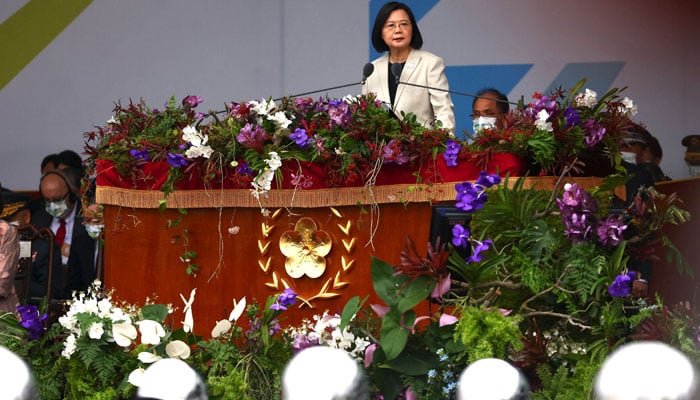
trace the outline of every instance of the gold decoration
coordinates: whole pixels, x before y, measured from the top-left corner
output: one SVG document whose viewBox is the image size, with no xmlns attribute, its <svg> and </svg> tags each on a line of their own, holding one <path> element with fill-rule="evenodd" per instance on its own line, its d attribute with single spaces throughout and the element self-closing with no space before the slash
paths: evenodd
<svg viewBox="0 0 700 400">
<path fill-rule="evenodd" d="M 352 253 L 356 242 L 356 238 L 352 238 L 349 242 L 344 239 L 341 240 L 343 244 L 344 247 L 348 253 Z"/>
<path fill-rule="evenodd" d="M 330 251 L 332 247 L 332 241 L 330 235 L 326 232 L 317 229 L 317 226 L 313 219 L 306 217 L 302 217 L 296 222 L 294 231 L 290 230 L 285 232 L 281 235 L 279 245 L 282 254 L 286 256 L 285 267 L 287 274 L 293 278 L 299 278 L 306 275 L 311 278 L 318 278 L 325 272 L 326 266 L 326 261 L 325 257 Z"/>
<path fill-rule="evenodd" d="M 338 271 L 334 279 L 333 285 L 333 289 L 339 289 L 349 284 L 349 282 L 341 281 L 340 280 L 340 271 Z"/>
<path fill-rule="evenodd" d="M 351 268 L 354 264 L 355 260 L 351 260 L 349 261 L 344 257 L 346 256 L 341 256 L 341 258 L 342 268 L 344 272 L 348 272 L 346 271 Z"/>
<path fill-rule="evenodd" d="M 270 267 L 271 259 L 269 256 L 264 264 L 262 259 L 258 260 L 258 263 L 263 272 L 267 273 Z"/>
<path fill-rule="evenodd" d="M 264 237 L 269 237 L 269 236 L 273 229 L 274 231 L 274 225 L 272 226 L 269 225 L 264 222 L 261 225 L 261 230 Z"/>
<path fill-rule="evenodd" d="M 329 207 L 331 211 L 336 217 L 341 218 L 342 218 L 342 216 L 341 212 L 337 209 L 333 207 Z"/>
<path fill-rule="evenodd" d="M 349 219 L 344 226 L 342 224 L 338 224 L 338 226 L 342 232 L 346 235 L 348 235 L 351 228 L 351 222 Z"/>
</svg>

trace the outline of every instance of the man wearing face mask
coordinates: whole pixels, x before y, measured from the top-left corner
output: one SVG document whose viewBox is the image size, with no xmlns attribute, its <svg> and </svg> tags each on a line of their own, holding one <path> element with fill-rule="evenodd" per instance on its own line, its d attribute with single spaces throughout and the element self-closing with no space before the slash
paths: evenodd
<svg viewBox="0 0 700 400">
<path fill-rule="evenodd" d="M 629 204 L 632 200 L 641 186 L 650 187 L 654 186 L 654 181 L 650 173 L 644 168 L 637 165 L 637 157 L 648 145 L 651 134 L 641 125 L 635 123 L 629 127 L 621 141 L 620 145 L 621 165 L 626 169 L 627 173 L 630 177 L 626 184 L 626 203 Z"/>
<path fill-rule="evenodd" d="M 52 291 L 54 298 L 66 298 L 70 296 L 70 290 L 74 285 L 69 283 L 69 278 L 75 275 L 70 269 L 70 260 L 74 253 L 88 247 L 94 251 L 94 240 L 89 237 L 85 228 L 81 222 L 82 209 L 79 197 L 80 177 L 80 171 L 70 168 L 50 170 L 41 177 L 39 191 L 44 203 L 44 207 L 34 211 L 31 221 L 36 227 L 49 227 L 55 235 L 55 244 L 60 250 L 60 257 L 54 257 L 60 260 L 60 266 L 58 270 L 54 269 Z M 31 296 L 41 296 L 45 291 L 47 275 L 47 268 L 35 265 L 32 271 Z M 82 243 L 82 236 L 88 237 L 87 243 Z M 42 255 L 38 254 L 36 259 L 43 259 Z M 74 243 L 81 243 L 77 246 L 73 246 Z"/>
<path fill-rule="evenodd" d="M 505 117 L 509 111 L 509 104 L 507 96 L 494 88 L 488 88 L 478 91 L 473 101 L 472 106 L 472 116 L 474 132 L 476 135 L 486 129 L 492 129 L 503 130 L 505 126 Z"/>
<path fill-rule="evenodd" d="M 101 275 L 101 264 L 102 258 L 100 254 L 102 250 L 101 234 L 104 229 L 104 219 L 102 206 L 94 202 L 94 198 L 89 204 L 83 208 L 82 223 L 88 235 L 80 235 L 75 238 L 71 246 L 74 250 L 70 253 L 69 266 L 70 275 L 68 287 L 70 291 L 85 291 L 95 279 L 103 279 Z"/>
</svg>

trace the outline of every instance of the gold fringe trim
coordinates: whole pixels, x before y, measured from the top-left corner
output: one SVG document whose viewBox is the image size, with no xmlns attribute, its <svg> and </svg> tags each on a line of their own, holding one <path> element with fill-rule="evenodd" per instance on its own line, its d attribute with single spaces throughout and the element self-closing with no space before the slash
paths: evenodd
<svg viewBox="0 0 700 400">
<path fill-rule="evenodd" d="M 455 197 L 454 185 L 459 182 L 434 184 L 404 184 L 367 187 L 303 190 L 283 189 L 270 191 L 258 201 L 248 189 L 220 189 L 176 191 L 167 196 L 166 208 L 175 208 L 263 207 L 268 208 L 288 207 L 293 208 L 314 208 L 334 206 L 346 206 L 362 204 L 377 204 L 423 202 L 436 202 L 453 201 Z M 159 208 L 161 201 L 166 198 L 164 192 L 149 190 L 137 190 L 99 186 L 96 191 L 96 201 L 101 204 L 121 206 L 131 208 Z M 553 189 L 558 177 L 527 177 L 524 184 L 526 188 L 535 187 L 545 190 Z M 566 180 L 566 182 L 575 182 L 585 190 L 600 185 L 602 178 L 592 177 L 579 177 Z M 509 187 L 513 185 L 518 178 L 513 177 L 508 180 Z"/>
</svg>

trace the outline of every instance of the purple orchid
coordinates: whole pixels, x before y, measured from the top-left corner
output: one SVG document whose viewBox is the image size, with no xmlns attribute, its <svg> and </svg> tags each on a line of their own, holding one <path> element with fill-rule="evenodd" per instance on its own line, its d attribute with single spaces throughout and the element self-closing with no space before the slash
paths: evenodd
<svg viewBox="0 0 700 400">
<path fill-rule="evenodd" d="M 623 297 L 627 296 L 631 293 L 631 289 L 632 283 L 636 276 L 636 272 L 632 271 L 617 276 L 608 288 L 608 292 L 614 297 Z"/>
<path fill-rule="evenodd" d="M 466 228 L 465 228 L 460 224 L 455 224 L 452 229 L 452 233 L 453 235 L 452 240 L 452 244 L 456 247 L 467 247 L 468 241 L 470 235 L 470 231 Z"/>
<path fill-rule="evenodd" d="M 294 140 L 294 141 L 299 147 L 304 148 L 308 147 L 312 140 L 307 134 L 306 130 L 301 128 L 296 128 L 294 132 L 290 135 L 290 139 Z"/>
<path fill-rule="evenodd" d="M 459 143 L 451 139 L 446 141 L 446 149 L 443 155 L 447 166 L 454 167 L 458 165 L 458 157 L 461 147 Z"/>
<path fill-rule="evenodd" d="M 196 107 L 199 104 L 203 102 L 203 100 L 201 97 L 193 95 L 188 95 L 183 99 L 182 103 L 183 105 L 187 105 L 192 108 Z"/>
<path fill-rule="evenodd" d="M 239 175 L 251 175 L 254 173 L 253 172 L 249 165 L 245 162 L 241 162 L 239 166 L 237 167 L 236 172 Z"/>
<path fill-rule="evenodd" d="M 575 108 L 570 105 L 569 104 L 564 111 L 564 115 L 566 123 L 566 128 L 569 128 L 576 125 L 580 124 L 580 118 L 579 114 L 576 110 Z"/>
<path fill-rule="evenodd" d="M 133 149 L 129 151 L 131 155 L 137 163 L 141 163 L 144 162 L 149 161 L 149 157 L 148 150 L 144 148 L 139 150 Z"/>
<path fill-rule="evenodd" d="M 490 248 L 493 243 L 489 238 L 483 242 L 475 242 L 477 243 L 472 250 L 472 255 L 468 258 L 467 262 L 480 262 L 483 258 L 482 253 Z"/>
<path fill-rule="evenodd" d="M 17 311 L 20 316 L 21 320 L 20 324 L 29 331 L 29 337 L 31 340 L 35 340 L 41 337 L 46 330 L 43 323 L 48 319 L 48 314 L 45 313 L 40 315 L 37 306 L 27 304 L 29 305 L 17 305 Z"/>
<path fill-rule="evenodd" d="M 624 224 L 620 215 L 610 215 L 607 219 L 599 223 L 596 232 L 600 243 L 604 246 L 618 246 L 623 239 L 622 234 L 628 227 Z"/>
<path fill-rule="evenodd" d="M 601 142 L 606 132 L 606 129 L 593 119 L 588 119 L 583 125 L 584 130 L 586 133 L 586 138 L 585 140 L 588 147 L 592 147 Z"/>
<path fill-rule="evenodd" d="M 188 165 L 188 162 L 182 154 L 168 152 L 167 155 L 167 161 L 170 166 L 174 168 L 178 168 L 183 167 Z"/>
</svg>

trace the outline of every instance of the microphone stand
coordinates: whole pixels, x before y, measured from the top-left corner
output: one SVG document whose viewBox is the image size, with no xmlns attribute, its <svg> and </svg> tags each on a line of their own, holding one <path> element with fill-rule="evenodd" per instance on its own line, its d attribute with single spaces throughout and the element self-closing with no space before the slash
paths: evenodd
<svg viewBox="0 0 700 400">
<path fill-rule="evenodd" d="M 361 82 L 356 82 L 337 86 L 306 92 L 280 97 L 272 100 L 276 102 L 288 97 L 295 97 L 304 96 L 317 93 L 339 89 L 352 86 L 359 85 L 364 83 L 364 81 L 359 81 Z"/>
<path fill-rule="evenodd" d="M 397 85 L 402 85 L 400 84 L 417 87 L 430 90 L 435 90 L 449 93 L 454 94 L 476 98 L 481 98 L 491 100 L 498 102 L 506 103 L 518 106 L 520 106 L 520 102 L 517 103 L 498 99 L 488 96 L 481 96 L 469 93 L 457 91 L 453 90 L 427 86 L 419 84 L 412 83 L 401 81 L 397 79 Z"/>
</svg>

